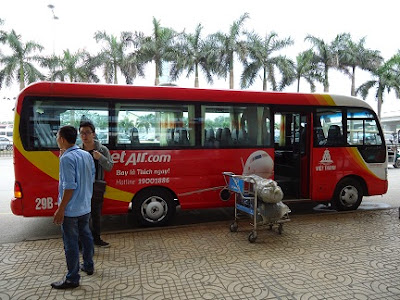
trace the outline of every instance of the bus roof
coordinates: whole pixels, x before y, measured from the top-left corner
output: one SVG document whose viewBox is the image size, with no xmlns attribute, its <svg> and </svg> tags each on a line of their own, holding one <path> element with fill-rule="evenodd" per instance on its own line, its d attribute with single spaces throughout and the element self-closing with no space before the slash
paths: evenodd
<svg viewBox="0 0 400 300">
<path fill-rule="evenodd" d="M 226 90 L 194 88 L 187 88 L 168 86 L 143 86 L 100 84 L 76 83 L 52 82 L 38 82 L 30 85 L 20 92 L 18 103 L 17 111 L 20 112 L 22 99 L 27 96 L 34 96 L 76 98 L 117 99 L 132 99 L 145 100 L 147 99 L 158 100 L 195 101 L 230 102 L 240 102 L 260 104 L 262 103 L 288 105 L 294 105 L 341 106 L 349 106 L 362 107 L 371 109 L 370 105 L 364 101 L 354 97 L 328 94 L 295 93 L 262 91 Z"/>
</svg>

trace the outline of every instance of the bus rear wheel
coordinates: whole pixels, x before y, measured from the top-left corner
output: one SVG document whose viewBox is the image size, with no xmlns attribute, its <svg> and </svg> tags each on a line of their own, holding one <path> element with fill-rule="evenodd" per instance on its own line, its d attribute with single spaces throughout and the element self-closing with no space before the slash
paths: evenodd
<svg viewBox="0 0 400 300">
<path fill-rule="evenodd" d="M 143 191 L 138 194 L 136 199 L 134 199 L 133 207 L 134 215 L 137 219 L 141 225 L 149 227 L 152 226 L 162 226 L 168 223 L 175 213 L 176 207 L 172 194 L 168 190 L 160 188 L 151 188 Z"/>
<path fill-rule="evenodd" d="M 343 211 L 356 210 L 361 203 L 363 196 L 363 190 L 361 185 L 359 181 L 354 179 L 348 178 L 339 182 L 336 187 L 332 204 L 335 209 L 339 211 Z"/>
</svg>

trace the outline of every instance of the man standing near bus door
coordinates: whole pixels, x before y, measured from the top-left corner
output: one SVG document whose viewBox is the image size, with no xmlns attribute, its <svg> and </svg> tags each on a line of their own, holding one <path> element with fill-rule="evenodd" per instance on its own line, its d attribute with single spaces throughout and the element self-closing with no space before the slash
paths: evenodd
<svg viewBox="0 0 400 300">
<path fill-rule="evenodd" d="M 80 135 L 83 143 L 80 147 L 91 154 L 94 160 L 96 172 L 95 181 L 93 188 L 93 194 L 91 202 L 91 207 L 92 211 L 91 216 L 91 229 L 95 245 L 101 247 L 109 247 L 109 244 L 101 239 L 101 214 L 103 205 L 106 182 L 104 180 L 104 171 L 111 171 L 113 164 L 109 150 L 97 140 L 95 138 L 95 128 L 91 121 L 81 121 L 79 129 Z"/>
<path fill-rule="evenodd" d="M 54 215 L 53 220 L 54 224 L 61 225 L 65 253 L 68 271 L 65 280 L 51 283 L 51 286 L 56 289 L 65 289 L 78 287 L 80 278 L 79 271 L 80 268 L 89 275 L 93 275 L 94 269 L 93 257 L 94 251 L 93 238 L 89 226 L 92 191 L 95 173 L 95 168 L 93 160 L 89 154 L 75 145 L 77 136 L 77 130 L 71 126 L 65 126 L 60 128 L 57 134 L 57 143 L 60 149 L 59 176 L 59 186 L 58 207 Z M 83 265 L 79 266 L 79 239 L 82 243 L 83 261 Z"/>
</svg>

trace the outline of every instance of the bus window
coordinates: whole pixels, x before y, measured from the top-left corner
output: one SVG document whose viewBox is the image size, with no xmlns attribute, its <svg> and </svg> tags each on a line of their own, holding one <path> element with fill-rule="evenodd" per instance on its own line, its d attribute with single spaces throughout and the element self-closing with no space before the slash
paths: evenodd
<svg viewBox="0 0 400 300">
<path fill-rule="evenodd" d="M 382 145 L 382 139 L 376 122 L 373 115 L 369 112 L 364 110 L 358 109 L 349 109 L 347 113 L 347 143 L 350 145 Z"/>
<path fill-rule="evenodd" d="M 233 147 L 244 147 L 271 146 L 271 123 L 270 110 L 268 107 L 244 106 L 215 106 L 203 105 L 202 109 L 203 129 L 204 135 L 202 139 L 202 145 L 206 147 L 216 148 Z"/>
<path fill-rule="evenodd" d="M 133 147 L 135 148 L 146 147 L 191 146 L 195 146 L 194 121 L 194 105 L 160 104 L 116 104 L 118 122 L 117 125 L 117 141 L 116 145 L 125 145 L 126 148 Z"/>
<path fill-rule="evenodd" d="M 65 125 L 70 125 L 79 128 L 79 123 L 83 120 L 88 120 L 92 122 L 96 129 L 96 134 L 102 131 L 108 132 L 108 109 L 107 104 L 82 101 L 77 102 L 73 100 L 69 101 L 47 100 L 36 99 L 28 106 L 24 107 L 24 114 L 29 115 L 29 118 L 26 118 L 26 123 L 20 125 L 27 128 L 21 132 L 22 141 L 27 149 L 37 149 L 37 150 L 58 148 L 56 141 L 56 134 L 59 128 Z M 76 143 L 79 145 L 81 142 L 79 136 Z M 109 139 L 103 139 L 102 142 L 107 143 Z"/>
<path fill-rule="evenodd" d="M 364 160 L 369 163 L 381 163 L 385 161 L 386 153 L 386 149 L 383 145 L 384 136 L 379 129 L 378 122 L 374 115 L 370 112 L 364 109 L 356 108 L 349 108 L 347 114 L 347 143 L 351 146 L 357 146 Z"/>
<path fill-rule="evenodd" d="M 343 128 L 343 114 L 341 109 L 333 108 L 317 108 L 315 116 L 314 127 L 314 146 L 345 146 Z"/>
</svg>

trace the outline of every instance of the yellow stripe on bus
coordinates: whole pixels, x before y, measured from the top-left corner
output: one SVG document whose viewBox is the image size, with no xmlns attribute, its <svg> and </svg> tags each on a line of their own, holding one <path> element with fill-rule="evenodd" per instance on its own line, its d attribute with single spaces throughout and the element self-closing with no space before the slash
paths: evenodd
<svg viewBox="0 0 400 300">
<path fill-rule="evenodd" d="M 18 130 L 14 130 L 14 147 L 31 163 L 40 170 L 52 178 L 58 181 L 59 179 L 59 158 L 50 151 L 26 151 L 23 147 L 21 141 L 20 135 Z M 113 200 L 121 201 L 130 203 L 135 193 L 128 192 L 108 186 L 107 185 L 106 190 L 104 197 Z M 19 128 L 20 118 L 19 114 L 16 114 L 15 119 L 15 124 L 14 128 Z"/>
<path fill-rule="evenodd" d="M 362 166 L 363 169 L 375 177 L 380 179 L 379 176 L 372 171 L 365 162 L 358 150 L 358 149 L 354 147 L 355 148 L 349 147 L 351 148 L 347 148 L 347 150 L 349 153 L 351 155 L 358 165 Z"/>
</svg>

